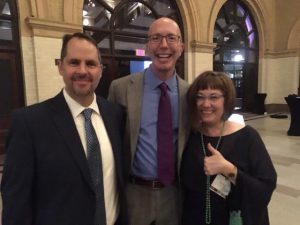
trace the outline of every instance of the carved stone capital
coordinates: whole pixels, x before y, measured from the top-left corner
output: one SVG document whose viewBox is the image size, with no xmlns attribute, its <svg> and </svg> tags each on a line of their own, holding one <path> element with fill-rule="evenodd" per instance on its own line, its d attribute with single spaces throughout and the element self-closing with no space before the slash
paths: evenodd
<svg viewBox="0 0 300 225">
<path fill-rule="evenodd" d="M 213 49 L 217 46 L 216 45 L 215 43 L 207 43 L 201 42 L 194 40 L 190 42 L 190 46 L 191 46 L 193 52 L 209 53 L 213 53 Z"/>
<path fill-rule="evenodd" d="M 300 50 L 300 49 L 290 49 L 279 51 L 272 51 L 267 49 L 264 54 L 266 58 L 282 58 L 291 57 L 295 57 L 299 56 Z"/>
<path fill-rule="evenodd" d="M 62 22 L 57 21 L 53 21 L 31 17 L 27 17 L 25 20 L 28 25 L 32 28 L 32 31 L 34 36 L 48 37 L 60 38 L 66 33 L 68 33 L 81 32 L 83 28 L 82 25 L 75 24 Z"/>
</svg>

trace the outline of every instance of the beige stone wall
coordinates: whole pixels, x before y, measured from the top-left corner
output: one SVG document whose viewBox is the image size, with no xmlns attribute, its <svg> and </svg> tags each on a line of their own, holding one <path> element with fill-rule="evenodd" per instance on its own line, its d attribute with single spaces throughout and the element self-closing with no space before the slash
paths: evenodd
<svg viewBox="0 0 300 225">
<path fill-rule="evenodd" d="M 34 55 L 34 51 L 33 42 L 31 37 L 22 37 L 21 41 L 22 43 L 22 47 L 21 51 L 23 60 L 24 83 L 25 96 L 26 100 L 26 105 L 30 105 L 34 103 L 38 102 L 38 95 L 37 90 L 38 88 L 36 70 L 36 59 Z"/>
<path fill-rule="evenodd" d="M 57 94 L 61 90 L 63 86 L 63 81 L 61 76 L 59 75 L 57 65 L 56 67 L 54 62 L 55 58 L 59 58 L 60 48 L 61 44 L 61 40 L 57 39 L 41 37 L 33 37 L 33 43 L 35 51 L 36 65 L 36 69 L 38 75 L 37 78 L 37 86 L 38 102 L 46 99 Z"/>
<path fill-rule="evenodd" d="M 266 90 L 271 90 L 273 94 L 269 94 L 267 91 L 268 95 L 266 101 L 267 104 L 278 103 L 285 104 L 284 97 L 290 94 L 297 94 L 297 90 L 299 82 L 299 78 L 297 75 L 299 72 L 299 57 L 287 54 L 285 56 L 281 55 L 279 56 L 277 55 L 273 56 L 269 55 L 267 58 L 263 59 L 265 67 L 263 73 L 270 75 L 265 77 L 264 85 Z"/>
<path fill-rule="evenodd" d="M 60 52 L 61 40 L 59 39 L 49 38 L 36 36 L 34 37 L 23 37 L 22 39 L 23 45 L 22 43 L 23 68 L 25 76 L 24 78 L 26 102 L 27 105 L 42 101 L 50 97 L 55 95 L 58 91 L 62 89 L 63 85 L 61 77 L 58 72 L 58 70 L 54 63 L 54 59 L 59 57 Z"/>
<path fill-rule="evenodd" d="M 300 15 L 299 11 L 300 7 L 300 1 L 298 0 L 276 0 L 276 4 L 275 21 L 276 22 L 275 31 L 274 35 L 276 35 L 276 37 L 274 37 L 274 47 L 273 45 L 274 51 L 284 51 L 287 49 L 288 45 L 289 36 L 290 36 L 293 29 L 295 29 L 294 25 L 298 22 L 299 24 L 300 19 Z M 298 37 L 300 37 L 300 31 L 298 26 Z M 300 43 L 300 39 L 298 39 L 298 44 Z"/>
<path fill-rule="evenodd" d="M 61 90 L 63 86 L 63 82 L 54 63 L 55 58 L 59 58 L 61 43 L 61 37 L 66 33 L 71 33 L 79 31 L 82 31 L 82 10 L 83 0 L 18 0 L 21 40 L 21 50 L 24 75 L 24 79 L 25 101 L 27 105 L 42 101 L 53 96 Z"/>
<path fill-rule="evenodd" d="M 288 38 L 288 49 L 300 49 L 300 17 L 295 23 L 292 28 L 290 34 Z"/>
<path fill-rule="evenodd" d="M 283 1 L 279 0 L 276 0 L 274 5 L 267 8 L 269 12 L 267 15 L 271 15 L 271 21 L 266 22 L 266 30 L 267 36 L 265 40 L 264 46 L 261 50 L 263 54 L 261 59 L 262 71 L 260 75 L 261 80 L 259 88 L 262 92 L 269 93 L 265 103 L 269 104 L 285 104 L 284 96 L 294 93 L 298 93 L 300 70 L 300 16 L 299 11 L 300 5 L 300 1 L 288 0 Z"/>
<path fill-rule="evenodd" d="M 21 41 L 21 48 L 23 60 L 26 102 L 30 104 L 40 101 L 52 96 L 61 88 L 62 82 L 54 63 L 54 58 L 58 57 L 61 44 L 60 40 L 63 34 L 82 30 L 82 12 L 83 0 L 17 0 L 19 11 Z M 258 91 L 268 93 L 266 101 L 271 104 L 282 104 L 284 95 L 297 92 L 299 82 L 300 68 L 300 15 L 297 11 L 300 7 L 300 1 L 290 0 L 243 0 L 252 13 L 258 29 L 260 51 L 259 58 L 259 78 Z M 185 45 L 185 76 L 187 81 L 192 82 L 196 75 L 205 70 L 212 69 L 212 58 L 214 45 L 212 41 L 215 21 L 220 9 L 226 0 L 203 1 L 195 0 L 176 0 L 184 23 Z"/>
</svg>

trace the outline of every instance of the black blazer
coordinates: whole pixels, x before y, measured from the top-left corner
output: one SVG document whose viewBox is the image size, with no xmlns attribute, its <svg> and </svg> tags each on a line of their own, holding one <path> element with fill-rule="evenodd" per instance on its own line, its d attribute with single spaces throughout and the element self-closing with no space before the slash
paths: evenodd
<svg viewBox="0 0 300 225">
<path fill-rule="evenodd" d="M 3 202 L 2 225 L 92 225 L 95 211 L 95 194 L 92 187 L 92 183 L 86 158 L 80 138 L 70 111 L 61 91 L 57 96 L 44 102 L 20 109 L 13 113 L 11 126 L 6 145 L 6 156 L 1 187 Z M 122 161 L 122 142 L 124 127 L 124 116 L 123 109 L 119 106 L 109 102 L 98 96 L 97 101 L 112 147 L 115 161 L 117 178 L 117 186 L 119 193 L 120 214 L 117 225 L 126 224 L 126 215 Z"/>
</svg>

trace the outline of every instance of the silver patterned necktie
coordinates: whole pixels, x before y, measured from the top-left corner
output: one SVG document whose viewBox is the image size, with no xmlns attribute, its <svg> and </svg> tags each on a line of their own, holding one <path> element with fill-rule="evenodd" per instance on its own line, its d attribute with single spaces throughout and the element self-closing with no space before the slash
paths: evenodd
<svg viewBox="0 0 300 225">
<path fill-rule="evenodd" d="M 85 122 L 85 127 L 87 147 L 87 159 L 89 167 L 92 180 L 94 185 L 94 189 L 96 194 L 96 204 L 95 217 L 95 221 L 94 225 L 106 225 L 106 218 L 105 205 L 104 196 L 103 179 L 102 162 L 99 142 L 96 133 L 92 124 L 91 117 L 93 110 L 89 108 L 82 111 Z"/>
</svg>

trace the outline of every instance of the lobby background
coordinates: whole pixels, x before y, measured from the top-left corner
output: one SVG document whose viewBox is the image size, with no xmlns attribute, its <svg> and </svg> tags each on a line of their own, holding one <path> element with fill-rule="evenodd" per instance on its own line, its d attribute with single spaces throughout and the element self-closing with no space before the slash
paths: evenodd
<svg viewBox="0 0 300 225">
<path fill-rule="evenodd" d="M 59 52 L 61 45 L 61 37 L 66 33 L 82 31 L 82 18 L 83 0 L 17 0 L 17 5 L 19 16 L 19 24 L 21 48 L 21 57 L 23 69 L 24 91 L 25 104 L 29 105 L 46 99 L 57 93 L 64 86 L 54 63 L 54 59 L 59 57 Z M 298 93 L 300 70 L 300 16 L 299 12 L 300 0 L 244 0 L 243 3 L 247 5 L 253 16 L 257 27 L 259 39 L 259 60 L 258 83 L 258 92 L 269 94 L 266 100 L 267 108 L 276 105 L 285 104 L 284 97 L 292 93 Z M 225 0 L 176 0 L 183 21 L 185 50 L 185 72 L 184 77 L 188 82 L 192 82 L 196 75 L 205 70 L 212 69 L 213 65 L 213 34 L 216 17 Z"/>
</svg>

